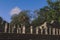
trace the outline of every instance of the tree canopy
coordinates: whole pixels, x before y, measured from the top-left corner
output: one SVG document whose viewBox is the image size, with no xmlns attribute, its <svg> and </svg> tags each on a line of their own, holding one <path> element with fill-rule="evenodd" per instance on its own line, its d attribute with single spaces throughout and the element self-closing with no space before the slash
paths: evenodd
<svg viewBox="0 0 60 40">
<path fill-rule="evenodd" d="M 30 21 L 29 14 L 28 16 L 29 11 L 22 11 L 17 15 L 13 15 L 12 18 L 11 24 L 20 25 L 22 24 L 23 25 L 29 26 L 29 19 Z"/>
<path fill-rule="evenodd" d="M 35 19 L 35 21 L 34 19 L 32 23 L 37 26 L 41 24 L 39 23 L 44 23 L 45 21 L 49 23 L 51 23 L 52 20 L 60 24 L 60 0 L 54 0 L 56 1 L 51 0 L 47 0 L 48 6 L 44 6 L 44 7 L 36 11 L 38 18 Z"/>
</svg>

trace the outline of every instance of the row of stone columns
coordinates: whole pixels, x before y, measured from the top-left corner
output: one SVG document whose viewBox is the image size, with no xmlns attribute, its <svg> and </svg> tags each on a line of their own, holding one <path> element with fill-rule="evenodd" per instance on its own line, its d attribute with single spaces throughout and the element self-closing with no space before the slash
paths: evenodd
<svg viewBox="0 0 60 40">
<path fill-rule="evenodd" d="M 42 35 L 45 34 L 45 35 L 60 35 L 60 29 L 57 28 L 45 28 L 45 30 L 43 30 L 43 28 L 36 27 L 36 34 L 39 34 L 39 29 L 40 29 L 40 32 L 42 32 L 40 33 Z M 26 31 L 25 25 L 22 26 L 22 28 L 19 27 L 19 24 L 17 28 L 17 33 L 25 34 L 25 31 Z M 33 34 L 33 26 L 30 26 L 30 30 L 29 31 L 30 31 L 30 34 Z M 4 30 L 5 33 L 7 33 L 7 28 L 8 28 L 7 23 L 5 24 L 5 30 Z M 14 33 L 14 29 L 15 29 L 15 24 L 14 27 L 12 27 L 12 33 Z M 10 25 L 9 25 L 9 32 L 8 33 L 10 33 Z M 43 33 L 43 31 L 45 31 L 45 33 Z M 48 29 L 50 29 L 48 30 Z M 21 29 L 22 29 L 22 30 Z M 49 31 L 49 32 L 48 32 Z"/>
<path fill-rule="evenodd" d="M 49 28 L 49 35 L 60 35 L 60 29 L 56 28 Z"/>
</svg>

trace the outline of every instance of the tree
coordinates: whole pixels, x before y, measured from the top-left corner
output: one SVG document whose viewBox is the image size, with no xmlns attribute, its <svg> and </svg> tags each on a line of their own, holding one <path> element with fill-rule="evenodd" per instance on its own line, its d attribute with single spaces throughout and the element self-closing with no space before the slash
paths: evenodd
<svg viewBox="0 0 60 40">
<path fill-rule="evenodd" d="M 56 1 L 56 0 L 54 1 L 53 0 L 47 0 L 48 6 L 46 6 L 36 11 L 38 18 L 35 19 L 35 20 L 33 20 L 33 24 L 37 24 L 37 27 L 40 21 L 41 23 L 44 23 L 46 21 L 47 23 L 51 23 L 52 20 L 54 20 L 54 22 L 60 23 L 60 1 L 59 0 Z M 41 19 L 43 19 L 41 20 Z M 38 21 L 37 21 L 38 20 Z M 43 21 L 42 20 L 43 20 Z M 42 22 L 41 21 L 42 21 Z"/>
<path fill-rule="evenodd" d="M 13 24 L 17 25 L 21 25 L 22 24 L 26 26 L 29 26 L 29 22 L 30 18 L 29 20 L 29 14 L 28 16 L 29 11 L 22 11 L 17 15 L 12 16 L 12 19 L 11 24 L 15 25 Z"/>
<path fill-rule="evenodd" d="M 37 19 L 36 17 L 32 22 L 33 23 L 31 23 L 34 28 L 41 25 L 44 21 L 42 18 L 41 19 L 39 15 Z"/>
<path fill-rule="evenodd" d="M 60 0 L 55 0 L 55 2 L 54 2 L 51 0 L 47 0 L 50 8 L 52 9 L 50 10 L 52 14 L 53 19 L 56 21 L 60 22 Z"/>
<path fill-rule="evenodd" d="M 49 12 L 50 8 L 48 6 L 44 6 L 46 7 L 40 9 L 36 11 L 36 13 L 38 17 L 33 20 L 32 23 L 33 24 L 36 26 L 40 26 L 42 24 L 46 21 L 48 21 L 48 23 L 51 19 L 49 15 L 50 15 Z"/>
</svg>

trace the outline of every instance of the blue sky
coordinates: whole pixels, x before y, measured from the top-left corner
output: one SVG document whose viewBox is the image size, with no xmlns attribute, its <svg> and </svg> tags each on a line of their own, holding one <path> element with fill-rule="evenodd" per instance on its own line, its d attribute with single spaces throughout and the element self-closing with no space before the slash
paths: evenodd
<svg viewBox="0 0 60 40">
<path fill-rule="evenodd" d="M 16 10 L 18 8 L 19 10 L 31 10 L 34 11 L 35 10 L 43 7 L 46 6 L 47 4 L 46 0 L 0 0 L 0 15 L 3 19 L 9 22 L 11 21 L 11 12 L 15 8 Z M 17 7 L 17 8 L 16 7 Z"/>
</svg>

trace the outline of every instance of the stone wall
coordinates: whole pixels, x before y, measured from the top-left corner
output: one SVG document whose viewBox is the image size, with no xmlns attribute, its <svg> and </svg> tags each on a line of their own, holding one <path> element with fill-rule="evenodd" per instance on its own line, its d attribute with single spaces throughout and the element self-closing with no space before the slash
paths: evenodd
<svg viewBox="0 0 60 40">
<path fill-rule="evenodd" d="M 11 34 L 7 33 L 0 33 L 0 40 L 60 40 L 60 36 L 58 35 L 43 35 L 37 34 L 39 35 L 33 34 L 22 34 L 10 33 Z"/>
</svg>

